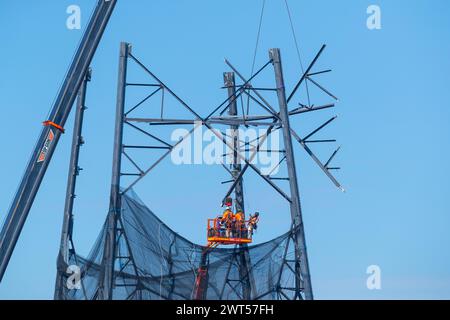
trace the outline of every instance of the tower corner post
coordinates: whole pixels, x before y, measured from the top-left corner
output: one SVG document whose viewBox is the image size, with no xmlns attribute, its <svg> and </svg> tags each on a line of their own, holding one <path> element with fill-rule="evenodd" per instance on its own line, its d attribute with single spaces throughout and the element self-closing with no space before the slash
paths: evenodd
<svg viewBox="0 0 450 320">
<path fill-rule="evenodd" d="M 131 47 L 129 43 L 122 42 L 120 46 L 119 67 L 116 112 L 113 159 L 111 188 L 110 201 L 110 207 L 107 220 L 107 228 L 105 238 L 105 244 L 102 267 L 103 266 L 100 288 L 101 292 L 101 299 L 110 301 L 113 297 L 114 279 L 114 269 L 116 254 L 116 247 L 117 223 L 120 216 L 122 207 L 121 200 L 120 186 L 122 149 L 125 103 L 127 69 L 128 63 L 128 59 Z"/>
<path fill-rule="evenodd" d="M 282 129 L 289 180 L 290 193 L 291 195 L 290 207 L 292 223 L 293 238 L 295 246 L 295 270 L 296 286 L 295 299 L 300 298 L 303 291 L 305 300 L 313 300 L 313 295 L 309 267 L 303 222 L 296 168 L 290 129 L 289 112 L 287 104 L 285 86 L 281 59 L 280 48 L 269 49 L 269 55 L 273 65 L 275 74 L 276 88 L 280 112 L 279 116 L 282 124 Z"/>
</svg>

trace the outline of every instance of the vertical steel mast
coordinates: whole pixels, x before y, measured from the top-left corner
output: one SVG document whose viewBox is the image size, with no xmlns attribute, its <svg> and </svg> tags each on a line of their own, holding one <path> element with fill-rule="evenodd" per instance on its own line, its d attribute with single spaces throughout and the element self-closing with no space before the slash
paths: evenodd
<svg viewBox="0 0 450 320">
<path fill-rule="evenodd" d="M 57 264 L 57 273 L 55 299 L 62 300 L 65 295 L 63 291 L 66 287 L 64 282 L 67 278 L 66 269 L 69 264 L 70 259 L 73 254 L 76 258 L 74 243 L 73 242 L 73 231 L 74 217 L 73 212 L 74 202 L 76 195 L 76 181 L 81 169 L 79 166 L 79 159 L 80 149 L 84 142 L 82 135 L 82 130 L 85 110 L 87 109 L 85 104 L 87 88 L 87 84 L 91 79 L 91 69 L 89 69 L 84 79 L 78 95 L 72 141 L 71 153 L 65 203 L 63 223 L 62 227 L 60 249 Z"/>
<path fill-rule="evenodd" d="M 292 227 L 295 247 L 295 283 L 296 287 L 295 298 L 300 298 L 302 290 L 305 295 L 305 299 L 309 300 L 313 299 L 312 289 L 309 268 L 304 230 L 302 216 L 296 168 L 293 150 L 291 132 L 284 80 L 281 59 L 280 50 L 276 48 L 269 51 L 270 58 L 272 61 L 275 73 L 276 87 L 280 112 L 279 114 L 281 122 L 285 149 L 286 163 L 289 177 L 290 195 L 290 207 L 292 223 Z"/>
<path fill-rule="evenodd" d="M 122 207 L 121 203 L 120 184 L 122 151 L 123 149 L 123 132 L 126 85 L 126 78 L 127 74 L 128 58 L 131 46 L 128 43 L 122 42 L 120 48 L 118 87 L 116 113 L 115 136 L 114 140 L 113 163 L 110 202 L 110 207 L 107 220 L 107 229 L 103 260 L 103 274 L 101 280 L 101 298 L 105 300 L 112 300 L 112 292 L 114 284 L 114 265 L 116 253 L 116 246 L 117 224 L 120 217 Z"/>
<path fill-rule="evenodd" d="M 238 180 L 234 191 L 235 195 L 236 207 L 236 211 L 244 211 L 244 201 L 243 184 L 242 177 L 239 177 L 239 173 L 241 172 L 241 161 L 238 155 L 239 150 L 240 152 L 239 135 L 239 125 L 231 125 L 232 134 L 231 136 L 233 140 L 232 143 L 233 147 L 232 164 L 232 168 L 233 178 Z M 233 72 L 225 72 L 224 75 L 224 84 L 227 89 L 228 96 L 230 103 L 228 113 L 231 117 L 237 116 L 237 106 L 236 97 L 235 80 L 235 76 Z"/>
<path fill-rule="evenodd" d="M 44 122 L 45 125 L 41 133 L 9 211 L 0 234 L 0 282 L 3 277 L 10 259 L 27 217 L 61 135 L 64 131 L 63 128 L 74 103 L 79 90 L 112 13 L 116 4 L 117 0 L 99 0 L 66 76 L 50 114 L 49 120 Z"/>
<path fill-rule="evenodd" d="M 234 191 L 235 195 L 236 208 L 236 212 L 240 211 L 245 212 L 244 198 L 243 183 L 243 179 L 240 173 L 242 169 L 241 165 L 241 161 L 238 155 L 241 149 L 239 137 L 239 125 L 231 125 L 232 135 L 231 133 L 233 150 L 232 161 L 232 171 L 233 179 L 236 180 L 236 186 Z M 252 291 L 254 291 L 253 278 L 252 272 L 250 268 L 250 260 L 247 245 L 245 244 L 240 246 L 245 249 L 240 253 L 239 262 L 239 277 L 242 282 L 243 293 L 243 298 L 246 300 L 250 300 L 252 296 Z M 230 117 L 237 117 L 238 114 L 236 98 L 235 75 L 233 72 L 226 72 L 224 75 L 224 85 L 227 89 L 228 96 L 230 103 L 228 111 Z"/>
</svg>

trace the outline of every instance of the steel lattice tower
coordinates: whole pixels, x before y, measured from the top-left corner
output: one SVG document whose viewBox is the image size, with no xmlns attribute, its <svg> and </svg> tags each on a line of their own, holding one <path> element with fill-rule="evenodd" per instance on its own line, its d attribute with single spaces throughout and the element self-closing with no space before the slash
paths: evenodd
<svg viewBox="0 0 450 320">
<path fill-rule="evenodd" d="M 331 174 L 329 164 L 336 152 L 332 156 L 326 164 L 322 164 L 307 145 L 312 140 L 307 140 L 333 120 L 328 121 L 303 139 L 290 127 L 290 117 L 299 114 L 333 107 L 334 104 L 319 106 L 301 106 L 293 110 L 288 111 L 288 104 L 303 81 L 311 78 L 310 71 L 325 47 L 323 46 L 291 94 L 287 97 L 284 80 L 280 49 L 269 50 L 269 61 L 250 79 L 246 79 L 226 60 L 233 72 L 224 73 L 224 87 L 227 91 L 227 99 L 205 118 L 200 116 L 155 75 L 137 58 L 131 52 L 131 44 L 121 43 L 120 56 L 113 166 L 110 208 L 107 221 L 107 232 L 104 251 L 99 298 L 112 300 L 115 283 L 115 267 L 118 261 L 125 259 L 127 264 L 134 264 L 133 255 L 130 249 L 125 255 L 117 251 L 119 241 L 125 241 L 125 247 L 130 248 L 127 244 L 127 237 L 121 225 L 121 195 L 127 192 L 175 149 L 180 142 L 172 146 L 154 135 L 139 128 L 135 123 L 156 124 L 160 126 L 166 126 L 193 124 L 200 124 L 210 130 L 231 150 L 233 161 L 231 169 L 227 169 L 232 179 L 232 184 L 225 196 L 235 194 L 237 211 L 244 208 L 243 176 L 250 167 L 289 203 L 291 218 L 291 237 L 287 240 L 286 247 L 295 246 L 295 259 L 283 258 L 281 273 L 291 272 L 295 278 L 295 288 L 282 287 L 279 283 L 274 286 L 276 296 L 280 299 L 291 297 L 295 299 L 313 299 L 313 295 L 308 260 L 292 138 L 296 140 L 338 187 L 341 187 Z M 125 111 L 126 87 L 131 86 L 155 86 L 155 90 L 150 96 L 161 90 L 175 98 L 193 117 L 189 119 L 133 118 L 128 114 L 141 106 L 142 101 L 129 110 Z M 271 133 L 279 129 L 282 133 L 284 149 L 284 157 L 280 163 L 285 161 L 288 174 L 289 193 L 284 192 L 269 175 L 264 175 L 249 159 L 257 153 Z M 133 148 L 166 149 L 165 154 L 146 170 L 139 167 L 125 150 L 129 147 L 123 143 L 123 132 L 125 124 L 162 145 L 150 147 L 146 146 L 133 146 Z M 241 296 L 245 299 L 258 299 L 252 289 L 253 277 L 249 258 L 245 246 L 236 261 L 229 261 L 239 265 L 239 279 L 230 279 L 227 274 L 224 282 L 240 281 L 243 289 Z M 267 132 L 258 143 L 253 155 L 247 158 L 241 154 L 238 130 L 241 125 L 252 126 L 267 126 Z M 269 65 L 273 66 L 275 82 L 275 87 L 265 89 L 277 94 L 278 108 L 273 107 L 261 94 L 262 88 L 254 88 L 250 83 Z M 237 115 L 237 99 L 244 94 L 269 113 L 266 115 Z M 129 59 L 133 61 L 153 79 L 154 83 L 148 84 L 132 84 L 127 81 L 127 67 Z M 134 164 L 139 173 L 133 174 L 123 172 L 121 166 L 123 155 Z M 213 127 L 218 124 L 229 126 L 234 133 L 230 140 L 219 131 Z M 135 175 L 137 179 L 128 186 L 121 186 L 120 176 Z M 133 283 L 129 286 L 135 287 L 134 294 L 139 294 L 141 288 L 139 283 Z M 243 81 L 243 85 L 236 85 L 235 80 L 236 74 Z M 137 279 L 140 273 L 135 267 Z M 214 115 L 220 110 L 219 116 Z M 227 110 L 229 115 L 223 115 Z"/>
</svg>

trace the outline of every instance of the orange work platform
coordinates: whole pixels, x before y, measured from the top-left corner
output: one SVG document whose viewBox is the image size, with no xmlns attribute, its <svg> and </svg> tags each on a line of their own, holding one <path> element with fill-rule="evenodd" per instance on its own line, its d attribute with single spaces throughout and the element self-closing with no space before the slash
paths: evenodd
<svg viewBox="0 0 450 320">
<path fill-rule="evenodd" d="M 208 242 L 217 242 L 221 244 L 227 245 L 228 244 L 240 244 L 251 243 L 252 241 L 251 239 L 237 238 L 216 237 L 215 237 L 209 237 L 207 238 Z"/>
<path fill-rule="evenodd" d="M 220 244 L 224 245 L 241 244 L 245 244 L 252 243 L 252 239 L 248 232 L 247 227 L 248 221 L 242 222 L 236 222 L 228 226 L 218 223 L 217 219 L 208 219 L 207 228 L 207 240 L 209 244 Z"/>
</svg>

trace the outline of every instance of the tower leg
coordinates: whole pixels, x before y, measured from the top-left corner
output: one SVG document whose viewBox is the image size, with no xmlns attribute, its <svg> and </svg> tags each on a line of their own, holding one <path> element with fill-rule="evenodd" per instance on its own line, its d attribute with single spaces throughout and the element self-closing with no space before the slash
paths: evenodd
<svg viewBox="0 0 450 320">
<path fill-rule="evenodd" d="M 291 213 L 293 237 L 295 245 L 295 299 L 302 298 L 301 293 L 304 292 L 304 298 L 308 300 L 312 300 L 313 296 L 309 268 L 303 223 L 296 169 L 290 130 L 289 113 L 287 104 L 284 80 L 280 53 L 280 49 L 270 49 L 269 54 L 274 67 L 278 100 L 280 111 L 280 117 L 282 124 L 282 128 L 285 150 L 286 160 L 289 178 L 290 192 L 290 209 Z"/>
<path fill-rule="evenodd" d="M 236 153 L 240 151 L 239 134 L 239 125 L 233 125 L 231 126 L 233 140 L 232 144 L 234 151 L 233 153 L 232 166 L 233 179 L 239 179 L 235 188 L 235 192 L 236 212 L 241 211 L 245 213 L 243 186 L 242 176 L 240 177 L 241 168 L 240 159 Z M 254 281 L 252 273 L 249 267 L 251 264 L 248 249 L 246 244 L 240 245 L 241 249 L 242 249 L 239 254 L 239 271 L 240 279 L 243 283 L 242 284 L 243 292 L 242 292 L 244 300 L 250 300 L 254 291 Z M 232 116 L 237 116 L 238 112 L 237 111 L 236 92 L 235 85 L 235 74 L 232 72 L 224 73 L 224 84 L 227 89 L 229 100 L 230 98 L 229 115 Z"/>
<path fill-rule="evenodd" d="M 237 116 L 237 104 L 236 99 L 235 80 L 235 76 L 233 72 L 224 73 L 224 85 L 227 89 L 228 97 L 230 102 L 229 111 L 229 116 Z M 232 131 L 232 139 L 233 137 L 232 145 L 234 149 L 232 160 L 232 166 L 233 178 L 238 177 L 241 170 L 240 158 L 238 156 L 237 151 L 238 153 L 240 148 L 239 141 L 239 125 L 231 125 L 230 127 Z M 235 188 L 235 193 L 236 211 L 244 211 L 244 202 L 243 187 L 242 178 L 239 178 Z"/>
<path fill-rule="evenodd" d="M 121 163 L 124 117 L 127 67 L 128 57 L 130 48 L 130 44 L 122 42 L 120 48 L 118 90 L 116 110 L 116 117 L 113 161 L 112 178 L 110 200 L 110 208 L 107 220 L 107 229 L 105 237 L 105 245 L 102 266 L 103 268 L 100 286 L 101 298 L 105 300 L 110 300 L 113 298 L 114 276 L 114 269 L 116 253 L 116 245 L 117 225 L 121 212 L 120 178 L 121 168 Z"/>
<path fill-rule="evenodd" d="M 73 210 L 77 177 L 79 173 L 79 157 L 80 149 L 84 142 L 82 136 L 82 129 L 84 116 L 87 86 L 87 84 L 91 78 L 91 70 L 89 69 L 81 85 L 78 95 L 73 133 L 69 171 L 66 193 L 64 215 L 61 236 L 60 249 L 57 262 L 57 276 L 54 296 L 55 300 L 63 300 L 65 297 L 67 275 L 66 274 L 66 269 L 69 264 L 72 253 L 75 254 L 75 250 L 72 239 L 73 227 Z"/>
</svg>

